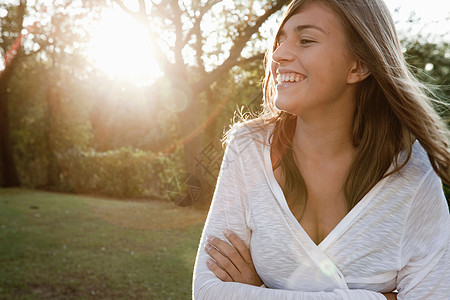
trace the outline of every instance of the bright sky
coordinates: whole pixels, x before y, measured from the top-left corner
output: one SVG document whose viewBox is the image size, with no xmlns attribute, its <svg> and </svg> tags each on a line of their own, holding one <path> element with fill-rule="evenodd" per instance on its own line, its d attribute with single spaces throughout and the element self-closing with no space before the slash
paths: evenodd
<svg viewBox="0 0 450 300">
<path fill-rule="evenodd" d="M 420 24 L 427 24 L 424 29 L 424 33 L 441 34 L 446 34 L 445 40 L 450 41 L 450 0 L 384 0 L 390 9 L 395 21 L 397 22 L 397 28 L 400 33 L 405 32 L 407 36 L 411 36 L 416 35 L 421 26 L 415 26 L 411 27 L 407 22 L 412 12 L 416 13 L 414 19 L 420 18 Z M 398 8 L 400 8 L 397 13 L 394 11 Z"/>
</svg>

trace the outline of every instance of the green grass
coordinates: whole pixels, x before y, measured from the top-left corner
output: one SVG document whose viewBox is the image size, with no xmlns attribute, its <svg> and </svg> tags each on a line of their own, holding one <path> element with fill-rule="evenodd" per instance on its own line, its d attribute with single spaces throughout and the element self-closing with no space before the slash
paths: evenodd
<svg viewBox="0 0 450 300">
<path fill-rule="evenodd" d="M 205 214 L 190 208 L 177 208 L 167 202 L 153 201 L 127 201 L 15 189 L 0 189 L 0 299 L 105 299 L 191 299 L 192 271 Z"/>
</svg>

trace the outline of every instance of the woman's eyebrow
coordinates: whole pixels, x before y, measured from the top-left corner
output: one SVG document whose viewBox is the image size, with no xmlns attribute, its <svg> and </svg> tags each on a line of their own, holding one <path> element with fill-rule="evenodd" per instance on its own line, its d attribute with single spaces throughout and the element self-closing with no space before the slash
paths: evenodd
<svg viewBox="0 0 450 300">
<path fill-rule="evenodd" d="M 310 29 L 314 29 L 320 31 L 325 34 L 328 35 L 328 34 L 324 29 L 319 26 L 314 25 L 310 25 L 306 24 L 308 25 L 299 25 L 295 27 L 295 31 L 297 34 L 302 32 L 303 30 Z M 280 30 L 277 36 L 277 40 L 278 39 L 286 36 L 286 32 L 285 32 L 284 28 Z"/>
<path fill-rule="evenodd" d="M 314 29 L 323 32 L 324 34 L 328 34 L 324 29 L 319 26 L 313 25 L 297 25 L 295 29 L 296 32 L 299 33 L 304 30 L 309 29 Z"/>
</svg>

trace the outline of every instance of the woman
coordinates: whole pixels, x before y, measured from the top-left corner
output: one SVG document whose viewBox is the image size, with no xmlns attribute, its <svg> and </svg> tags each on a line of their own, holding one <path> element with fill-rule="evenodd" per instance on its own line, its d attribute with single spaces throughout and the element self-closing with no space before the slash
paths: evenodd
<svg viewBox="0 0 450 300">
<path fill-rule="evenodd" d="M 448 131 L 432 108 L 425 88 L 408 72 L 390 14 L 382 0 L 296 0 L 291 3 L 281 24 L 268 60 L 264 91 L 265 111 L 259 118 L 233 126 L 228 135 L 228 143 L 216 189 L 200 243 L 194 272 L 193 295 L 198 299 L 449 299 L 449 229 L 450 221 L 441 181 L 450 182 L 449 163 Z"/>
</svg>

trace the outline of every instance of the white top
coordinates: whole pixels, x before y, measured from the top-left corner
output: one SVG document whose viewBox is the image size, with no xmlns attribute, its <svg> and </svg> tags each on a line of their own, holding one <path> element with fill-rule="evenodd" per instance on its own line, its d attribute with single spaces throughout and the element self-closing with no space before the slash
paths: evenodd
<svg viewBox="0 0 450 300">
<path fill-rule="evenodd" d="M 432 168 L 426 153 L 417 141 L 413 146 L 412 157 L 402 170 L 378 182 L 341 221 L 318 246 L 313 242 L 290 211 L 283 193 L 273 174 L 268 138 L 273 126 L 257 131 L 248 123 L 233 127 L 225 153 L 212 203 L 201 238 L 194 270 L 193 285 L 193 298 L 198 299 L 318 299 L 386 299 L 381 293 L 398 289 L 398 299 L 450 299 L 449 211 L 442 189 L 441 181 Z M 231 282 L 222 282 L 205 266 L 208 255 L 204 249 L 207 235 L 213 235 L 226 241 L 223 232 L 226 228 L 234 231 L 250 248 L 256 270 L 267 288 Z"/>
</svg>

